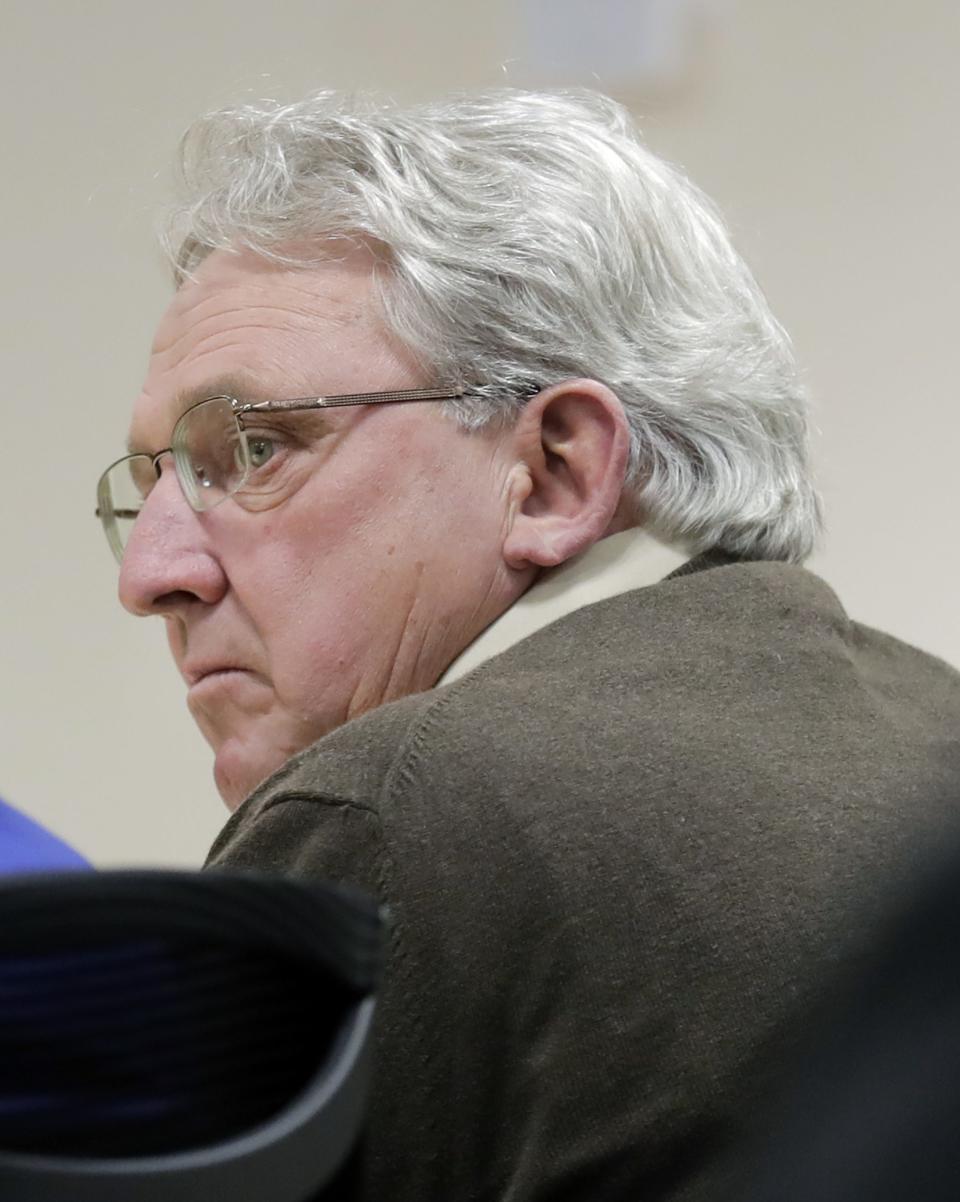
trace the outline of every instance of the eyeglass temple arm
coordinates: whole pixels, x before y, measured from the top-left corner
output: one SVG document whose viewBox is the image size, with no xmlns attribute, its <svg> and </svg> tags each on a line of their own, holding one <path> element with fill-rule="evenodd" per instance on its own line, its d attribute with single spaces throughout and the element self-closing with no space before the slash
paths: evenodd
<svg viewBox="0 0 960 1202">
<path fill-rule="evenodd" d="M 340 407 L 395 403 L 455 400 L 461 399 L 465 394 L 444 389 L 414 389 L 389 392 L 372 392 L 331 396 L 320 396 L 296 398 L 285 400 L 242 404 L 234 401 L 234 413 L 238 416 L 249 413 L 262 412 L 294 411 L 328 407 Z"/>
</svg>

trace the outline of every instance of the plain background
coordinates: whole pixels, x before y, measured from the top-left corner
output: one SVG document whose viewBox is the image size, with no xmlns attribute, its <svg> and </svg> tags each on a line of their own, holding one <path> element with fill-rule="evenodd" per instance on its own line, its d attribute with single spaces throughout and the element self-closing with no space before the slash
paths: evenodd
<svg viewBox="0 0 960 1202">
<path fill-rule="evenodd" d="M 955 461 L 960 437 L 956 356 L 960 266 L 956 226 L 960 203 L 956 126 L 960 103 L 960 9 L 955 0 L 711 0 L 709 20 L 677 78 L 655 84 L 608 70 L 596 46 L 584 80 L 568 63 L 552 72 L 569 46 L 549 22 L 576 16 L 577 0 L 465 3 L 454 0 L 279 0 L 269 5 L 207 0 L 148 5 L 131 0 L 6 0 L 2 38 L 4 287 L 2 297 L 3 466 L 0 793 L 101 863 L 198 864 L 225 815 L 211 783 L 209 754 L 186 713 L 182 686 L 166 655 L 160 623 L 129 619 L 115 602 L 116 571 L 93 515 L 95 479 L 104 465 L 121 453 L 129 410 L 170 285 L 152 236 L 181 132 L 197 113 L 225 103 L 271 95 L 292 99 L 319 87 L 370 88 L 405 100 L 479 86 L 593 81 L 632 105 L 652 149 L 681 164 L 719 203 L 796 345 L 815 404 L 819 477 L 827 507 L 829 535 L 814 565 L 837 589 L 851 613 L 958 664 Z M 602 0 L 583 0 L 582 12 L 601 18 Z"/>
</svg>

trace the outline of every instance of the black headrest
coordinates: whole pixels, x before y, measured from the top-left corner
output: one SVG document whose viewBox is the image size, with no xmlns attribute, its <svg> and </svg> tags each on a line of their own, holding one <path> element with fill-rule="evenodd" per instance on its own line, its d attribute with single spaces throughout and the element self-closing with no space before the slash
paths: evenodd
<svg viewBox="0 0 960 1202">
<path fill-rule="evenodd" d="M 0 880 L 0 1197 L 61 1202 L 173 1202 L 228 1197 L 234 1202 L 301 1202 L 333 1175 L 358 1136 L 365 1092 L 369 1029 L 383 937 L 377 905 L 361 894 L 256 874 L 137 872 L 40 874 Z"/>
</svg>

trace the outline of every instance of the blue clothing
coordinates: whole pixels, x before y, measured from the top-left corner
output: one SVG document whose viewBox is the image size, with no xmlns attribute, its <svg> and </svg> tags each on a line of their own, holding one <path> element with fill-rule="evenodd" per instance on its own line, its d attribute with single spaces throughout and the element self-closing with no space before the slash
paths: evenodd
<svg viewBox="0 0 960 1202">
<path fill-rule="evenodd" d="M 0 874 L 5 874 L 63 869 L 90 868 L 89 864 L 81 855 L 60 839 L 29 818 L 0 799 Z"/>
</svg>

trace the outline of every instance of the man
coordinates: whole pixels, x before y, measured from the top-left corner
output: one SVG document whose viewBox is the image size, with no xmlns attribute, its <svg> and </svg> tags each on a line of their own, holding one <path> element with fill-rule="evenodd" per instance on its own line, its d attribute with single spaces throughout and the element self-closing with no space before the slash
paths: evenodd
<svg viewBox="0 0 960 1202">
<path fill-rule="evenodd" d="M 193 714 L 215 753 L 215 780 L 233 815 L 211 853 L 211 865 L 267 868 L 365 886 L 390 908 L 391 950 L 379 1013 L 377 1071 L 364 1171 L 368 1200 L 715 1198 L 726 1154 L 788 1041 L 793 1013 L 825 989 L 835 963 L 855 952 L 889 885 L 942 827 L 960 768 L 960 681 L 943 663 L 850 621 L 829 588 L 801 567 L 819 531 L 819 506 L 808 475 L 806 414 L 788 342 L 710 205 L 680 174 L 645 151 L 622 108 L 600 97 L 505 92 L 401 111 L 321 95 L 296 106 L 226 111 L 201 121 L 185 143 L 185 198 L 171 239 L 178 289 L 159 328 L 125 458 L 103 475 L 98 500 L 128 610 L 163 617 Z"/>
</svg>

